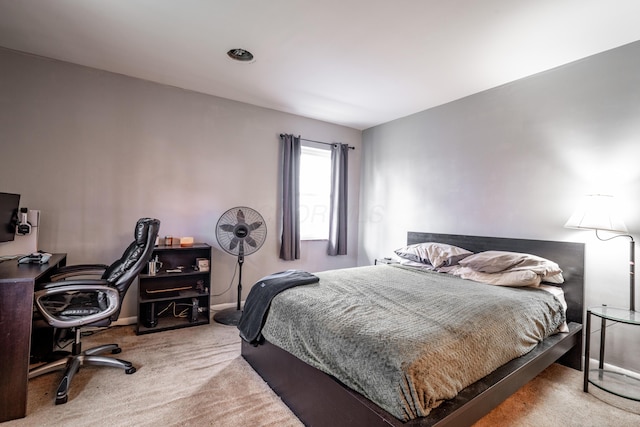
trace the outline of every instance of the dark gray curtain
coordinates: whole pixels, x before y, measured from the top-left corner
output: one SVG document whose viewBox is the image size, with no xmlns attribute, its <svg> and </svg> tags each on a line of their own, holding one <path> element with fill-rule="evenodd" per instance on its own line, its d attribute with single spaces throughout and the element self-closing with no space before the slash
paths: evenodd
<svg viewBox="0 0 640 427">
<path fill-rule="evenodd" d="M 347 211 L 348 189 L 348 156 L 349 146 L 346 144 L 334 144 L 332 150 L 331 158 L 332 168 L 332 175 L 330 209 L 330 219 L 328 255 L 347 255 Z"/>
<path fill-rule="evenodd" d="M 299 207 L 299 187 L 300 165 L 301 150 L 300 145 L 300 137 L 296 137 L 292 135 L 281 134 L 282 150 L 283 155 L 282 168 L 282 231 L 280 253 L 280 258 L 284 260 L 294 260 L 300 258 L 300 230 Z"/>
</svg>

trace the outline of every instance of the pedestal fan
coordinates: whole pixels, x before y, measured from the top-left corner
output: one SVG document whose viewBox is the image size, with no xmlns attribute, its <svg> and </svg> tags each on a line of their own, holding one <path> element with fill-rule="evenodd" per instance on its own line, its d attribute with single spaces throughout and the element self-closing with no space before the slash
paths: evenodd
<svg viewBox="0 0 640 427">
<path fill-rule="evenodd" d="M 251 208 L 245 207 L 235 207 L 225 212 L 220 218 L 216 226 L 216 238 L 221 248 L 228 253 L 237 257 L 237 261 L 239 266 L 239 274 L 237 290 L 237 307 L 219 311 L 213 316 L 216 322 L 228 325 L 237 325 L 241 316 L 242 267 L 244 262 L 244 257 L 255 252 L 261 247 L 265 240 L 267 231 L 264 219 L 258 212 Z"/>
</svg>

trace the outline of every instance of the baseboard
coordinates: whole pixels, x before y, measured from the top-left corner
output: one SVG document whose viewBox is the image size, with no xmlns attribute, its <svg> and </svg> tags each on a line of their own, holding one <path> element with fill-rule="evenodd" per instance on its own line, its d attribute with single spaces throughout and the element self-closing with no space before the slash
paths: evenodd
<svg viewBox="0 0 640 427">
<path fill-rule="evenodd" d="M 212 312 L 218 311 L 229 308 L 236 307 L 237 305 L 237 303 L 222 303 L 224 304 L 219 304 L 213 305 L 210 307 Z M 244 301 L 242 301 L 241 303 L 242 307 L 244 305 Z"/>
<path fill-rule="evenodd" d="M 137 316 L 132 316 L 130 317 L 120 317 L 117 321 L 112 324 L 115 326 L 120 326 L 135 325 L 137 322 Z M 235 307 L 238 303 L 224 303 L 222 304 L 216 304 L 210 306 L 210 312 L 213 313 L 217 311 L 229 308 Z M 242 301 L 243 306 L 245 301 Z"/>
<path fill-rule="evenodd" d="M 112 325 L 117 326 L 122 326 L 133 325 L 137 323 L 137 316 L 134 316 L 130 317 L 125 317 L 127 318 L 120 317 L 116 322 L 112 323 Z"/>
</svg>

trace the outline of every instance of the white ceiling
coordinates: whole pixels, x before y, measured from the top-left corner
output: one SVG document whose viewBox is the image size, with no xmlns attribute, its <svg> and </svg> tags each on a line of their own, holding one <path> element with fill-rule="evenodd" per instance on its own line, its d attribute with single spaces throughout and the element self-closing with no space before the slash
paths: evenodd
<svg viewBox="0 0 640 427">
<path fill-rule="evenodd" d="M 640 0 L 631 0 L 0 0 L 0 46 L 157 82 L 360 129 L 364 129 L 614 48 L 640 39 Z M 244 48 L 256 55 L 253 64 L 231 61 L 225 53 L 232 48 Z"/>
</svg>

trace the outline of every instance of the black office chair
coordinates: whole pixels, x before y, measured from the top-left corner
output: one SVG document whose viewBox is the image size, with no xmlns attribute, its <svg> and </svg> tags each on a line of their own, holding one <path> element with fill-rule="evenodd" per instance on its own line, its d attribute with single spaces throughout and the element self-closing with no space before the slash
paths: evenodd
<svg viewBox="0 0 640 427">
<path fill-rule="evenodd" d="M 122 302 L 129 287 L 151 257 L 160 225 L 159 219 L 143 218 L 137 222 L 134 234 L 135 240 L 125 251 L 122 257 L 109 266 L 96 264 L 77 265 L 62 267 L 52 277 L 53 282 L 45 284 L 35 294 L 35 304 L 37 311 L 51 327 L 73 331 L 75 335 L 71 354 L 52 362 L 30 369 L 29 379 L 51 372 L 66 369 L 56 395 L 56 404 L 66 403 L 68 399 L 68 392 L 72 378 L 82 365 L 98 365 L 115 367 L 124 369 L 126 374 L 132 374 L 137 370 L 130 362 L 111 357 L 98 355 L 109 351 L 113 354 L 121 353 L 121 348 L 116 344 L 104 345 L 81 351 L 81 331 L 83 327 L 107 327 L 118 318 Z M 101 279 L 91 279 L 85 277 L 101 274 Z"/>
</svg>

